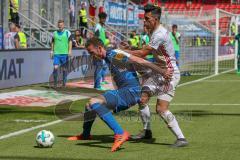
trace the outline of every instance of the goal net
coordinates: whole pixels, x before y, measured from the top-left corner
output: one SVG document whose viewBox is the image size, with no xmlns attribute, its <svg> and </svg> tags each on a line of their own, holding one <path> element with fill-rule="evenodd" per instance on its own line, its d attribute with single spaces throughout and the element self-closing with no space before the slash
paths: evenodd
<svg viewBox="0 0 240 160">
<path fill-rule="evenodd" d="M 190 11 L 180 12 L 173 12 L 169 13 L 165 12 L 163 17 L 164 19 L 163 21 L 170 31 L 173 24 L 178 24 L 178 30 L 181 35 L 180 46 L 180 59 L 179 61 L 181 73 L 184 75 L 195 75 L 206 76 L 220 73 L 225 71 L 229 71 L 235 69 L 236 63 L 236 53 L 234 40 L 234 36 L 237 31 L 237 15 L 233 14 L 221 10 L 215 9 L 217 10 L 205 10 L 189 12 Z"/>
</svg>

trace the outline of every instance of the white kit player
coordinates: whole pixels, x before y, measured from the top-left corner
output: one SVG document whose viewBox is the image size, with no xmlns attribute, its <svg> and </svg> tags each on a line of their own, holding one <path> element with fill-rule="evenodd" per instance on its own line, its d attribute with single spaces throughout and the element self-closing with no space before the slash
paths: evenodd
<svg viewBox="0 0 240 160">
<path fill-rule="evenodd" d="M 144 57 L 150 53 L 153 54 L 157 64 L 160 67 L 167 67 L 168 71 L 172 71 L 173 73 L 172 79 L 170 81 L 164 80 L 164 78 L 160 75 L 153 73 L 150 75 L 143 77 L 145 79 L 142 86 L 141 104 L 139 108 L 142 121 L 143 122 L 144 130 L 137 135 L 131 137 L 134 139 L 145 139 L 152 138 L 152 134 L 150 126 L 150 111 L 148 105 L 149 100 L 151 96 L 157 96 L 156 111 L 161 117 L 167 125 L 168 127 L 177 138 L 176 142 L 171 146 L 176 147 L 182 147 L 188 145 L 188 143 L 183 134 L 175 117 L 169 110 L 169 105 L 174 95 L 176 86 L 177 86 L 180 80 L 180 72 L 177 66 L 176 61 L 174 48 L 170 37 L 170 33 L 160 24 L 161 8 L 149 4 L 144 7 L 145 15 L 144 20 L 144 24 L 149 31 L 151 36 L 149 45 L 145 46 L 143 49 L 131 51 L 127 50 L 127 52 L 136 56 Z"/>
</svg>

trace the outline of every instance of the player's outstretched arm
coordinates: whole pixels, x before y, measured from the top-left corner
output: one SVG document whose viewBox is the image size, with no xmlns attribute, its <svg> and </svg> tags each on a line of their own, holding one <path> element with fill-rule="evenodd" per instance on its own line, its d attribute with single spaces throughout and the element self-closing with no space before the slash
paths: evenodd
<svg viewBox="0 0 240 160">
<path fill-rule="evenodd" d="M 145 60 L 145 59 L 132 55 L 122 50 L 114 50 L 116 51 L 116 55 L 114 56 L 116 60 L 120 60 L 120 61 L 124 59 L 126 59 L 123 62 L 127 59 L 128 62 L 136 63 L 141 65 L 143 66 L 151 69 L 157 73 L 161 74 L 166 79 L 171 79 L 173 73 L 165 68 L 162 68 L 156 65 L 155 64 Z M 125 57 L 127 58 L 122 58 Z"/>
<path fill-rule="evenodd" d="M 150 62 L 146 60 L 133 55 L 130 55 L 129 59 L 131 62 L 141 64 L 143 66 L 151 69 L 157 73 L 161 74 L 165 79 L 171 79 L 173 73 L 170 71 L 166 69 L 168 68 L 162 68 L 158 66 L 153 63 Z"/>
<path fill-rule="evenodd" d="M 138 57 L 144 57 L 151 53 L 153 49 L 149 46 L 148 45 L 146 46 L 140 50 L 123 50 L 130 54 Z"/>
</svg>

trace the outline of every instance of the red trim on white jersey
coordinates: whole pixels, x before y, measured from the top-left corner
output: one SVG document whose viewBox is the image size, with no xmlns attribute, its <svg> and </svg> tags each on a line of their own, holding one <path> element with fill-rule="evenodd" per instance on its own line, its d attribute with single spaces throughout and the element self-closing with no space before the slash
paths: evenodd
<svg viewBox="0 0 240 160">
<path fill-rule="evenodd" d="M 158 49 L 162 54 L 167 64 L 167 69 L 169 69 L 173 71 L 174 73 L 174 68 L 172 64 L 170 58 L 168 53 L 167 55 L 167 51 L 164 44 L 162 45 L 160 45 Z M 169 81 L 165 86 L 164 84 L 164 89 L 162 90 L 167 91 L 168 91 L 170 85 Z"/>
</svg>

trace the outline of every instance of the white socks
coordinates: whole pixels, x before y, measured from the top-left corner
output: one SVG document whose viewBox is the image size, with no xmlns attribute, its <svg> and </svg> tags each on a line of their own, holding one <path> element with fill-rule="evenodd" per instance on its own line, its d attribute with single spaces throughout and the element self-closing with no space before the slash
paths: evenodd
<svg viewBox="0 0 240 160">
<path fill-rule="evenodd" d="M 150 110 L 147 104 L 143 105 L 138 104 L 140 105 L 139 106 L 140 116 L 143 124 L 144 130 L 151 130 L 150 125 L 150 120 L 151 122 L 150 118 L 151 114 L 150 116 Z"/>
<path fill-rule="evenodd" d="M 167 111 L 166 111 L 163 113 L 161 113 L 161 116 L 165 122 L 167 124 L 169 128 L 174 134 L 177 138 L 177 139 L 184 138 L 185 138 L 181 130 L 175 117 L 169 110 Z"/>
<path fill-rule="evenodd" d="M 168 109 L 167 111 L 166 111 L 160 115 L 168 126 L 168 127 L 173 133 L 177 138 L 177 139 L 184 138 L 185 138 L 183 134 L 175 117 Z M 147 104 L 143 105 L 139 105 L 140 116 L 143 124 L 143 126 L 145 130 L 151 130 L 150 122 L 151 120 L 150 110 Z"/>
</svg>

